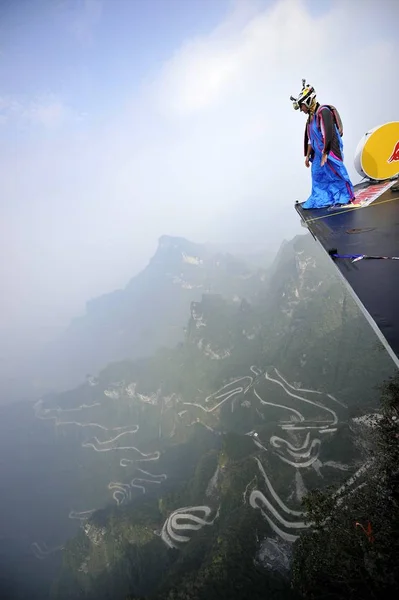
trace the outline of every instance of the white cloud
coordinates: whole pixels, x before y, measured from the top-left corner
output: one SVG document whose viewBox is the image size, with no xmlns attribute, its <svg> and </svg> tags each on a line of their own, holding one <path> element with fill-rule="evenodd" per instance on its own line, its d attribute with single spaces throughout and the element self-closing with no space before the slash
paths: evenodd
<svg viewBox="0 0 399 600">
<path fill-rule="evenodd" d="M 211 33 L 185 42 L 157 72 L 150 74 L 128 110 L 110 112 L 106 121 L 92 129 L 85 120 L 79 131 L 75 115 L 56 97 L 44 97 L 21 105 L 15 100 L 3 99 L 3 113 L 10 119 L 24 114 L 28 122 L 55 129 L 54 136 L 29 136 L 20 147 L 0 148 L 0 198 L 7 204 L 2 212 L 3 222 L 13 234 L 14 245 L 29 248 L 13 271 L 29 277 L 32 294 L 45 293 L 56 311 L 61 300 L 73 309 L 89 297 L 123 284 L 153 251 L 158 236 L 164 233 L 183 235 L 198 240 L 270 241 L 274 244 L 300 230 L 294 207 L 295 200 L 305 200 L 311 190 L 310 172 L 304 168 L 302 151 L 304 116 L 293 110 L 288 96 L 298 94 L 303 76 L 315 86 L 321 101 L 336 104 L 344 120 L 346 165 L 354 176 L 353 156 L 357 143 L 366 130 L 384 121 L 397 119 L 398 82 L 392 70 L 399 54 L 399 41 L 394 30 L 399 3 L 386 1 L 387 11 L 367 0 L 335 1 L 322 15 L 312 16 L 301 0 L 286 0 L 254 6 L 247 0 Z M 130 93 L 127 88 L 117 100 L 122 107 Z M 27 306 L 21 297 L 20 310 Z"/>
<path fill-rule="evenodd" d="M 292 209 L 293 201 L 305 199 L 310 191 L 310 173 L 303 168 L 302 148 L 304 116 L 293 110 L 288 96 L 299 93 L 302 76 L 315 85 L 320 101 L 335 103 L 344 119 L 346 163 L 356 181 L 357 176 L 353 168 L 353 153 L 362 134 L 377 121 L 395 118 L 397 83 L 391 74 L 396 54 L 394 33 L 389 37 L 386 26 L 379 28 L 369 1 L 355 0 L 351 3 L 335 1 L 330 10 L 316 16 L 311 15 L 302 0 L 280 0 L 249 16 L 234 14 L 208 35 L 187 41 L 164 66 L 148 89 L 154 110 L 163 124 L 167 123 L 171 133 L 164 153 L 168 158 L 168 173 L 174 172 L 171 162 L 179 167 L 180 187 L 205 214 L 207 204 L 209 220 L 217 209 L 228 214 L 230 205 L 251 197 L 258 197 L 264 220 L 278 221 L 282 236 L 286 220 L 288 235 L 295 215 Z M 169 174 L 169 184 L 165 189 L 172 189 L 176 183 Z M 385 13 L 385 26 L 391 17 Z M 373 89 L 373 100 L 370 96 L 370 85 Z"/>
<path fill-rule="evenodd" d="M 162 108 L 168 107 L 174 114 L 185 116 L 200 110 L 231 103 L 238 95 L 247 97 L 255 90 L 264 92 L 269 89 L 272 94 L 276 76 L 294 72 L 301 64 L 305 66 L 309 62 L 308 51 L 300 52 L 311 43 L 314 47 L 326 50 L 323 40 L 323 27 L 314 27 L 314 20 L 310 19 L 300 0 L 281 0 L 251 18 L 246 22 L 238 22 L 235 14 L 208 36 L 187 42 L 165 66 L 160 79 L 158 97 Z"/>
<path fill-rule="evenodd" d="M 60 127 L 68 122 L 77 121 L 79 116 L 72 111 L 62 100 L 51 94 L 40 96 L 34 99 L 24 99 L 7 96 L 0 97 L 0 118 L 2 123 L 17 127 L 24 127 L 27 125 L 37 125 L 48 129 L 52 129 Z"/>
<path fill-rule="evenodd" d="M 21 104 L 16 99 L 9 95 L 2 95 L 0 98 L 0 114 L 1 122 L 6 123 L 11 119 L 15 117 L 19 117 L 23 109 Z"/>
<path fill-rule="evenodd" d="M 71 114 L 71 112 L 62 101 L 55 99 L 48 99 L 50 100 L 38 101 L 35 102 L 25 111 L 24 116 L 32 121 L 32 122 L 40 124 L 47 128 L 53 128 L 62 125 Z"/>
</svg>

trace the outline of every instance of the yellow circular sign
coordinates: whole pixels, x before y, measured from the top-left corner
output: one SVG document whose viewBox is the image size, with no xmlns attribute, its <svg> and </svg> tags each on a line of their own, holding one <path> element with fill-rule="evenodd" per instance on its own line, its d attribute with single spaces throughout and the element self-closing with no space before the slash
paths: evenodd
<svg viewBox="0 0 399 600">
<path fill-rule="evenodd" d="M 358 171 L 371 179 L 378 180 L 383 180 L 392 178 L 399 174 L 399 121 L 387 123 L 373 129 L 366 134 L 361 141 L 356 152 L 355 163 Z"/>
</svg>

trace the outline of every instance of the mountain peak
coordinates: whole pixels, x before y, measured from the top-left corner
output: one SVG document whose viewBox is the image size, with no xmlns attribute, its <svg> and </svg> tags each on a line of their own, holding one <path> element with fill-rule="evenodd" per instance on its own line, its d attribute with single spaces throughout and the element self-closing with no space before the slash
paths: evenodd
<svg viewBox="0 0 399 600">
<path fill-rule="evenodd" d="M 159 247 L 163 248 L 180 246 L 181 245 L 190 244 L 190 243 L 186 238 L 178 236 L 174 236 L 165 234 L 161 235 L 158 239 L 158 243 Z"/>
<path fill-rule="evenodd" d="M 167 235 L 163 235 L 158 238 L 158 246 L 154 256 L 150 262 L 153 263 L 165 262 L 166 259 L 168 262 L 171 260 L 180 262 L 185 256 L 191 258 L 197 262 L 202 260 L 207 253 L 205 245 L 192 242 L 183 237 Z"/>
<path fill-rule="evenodd" d="M 158 237 L 158 250 L 177 250 L 184 251 L 191 250 L 204 251 L 205 246 L 204 245 L 189 241 L 189 240 L 183 237 L 167 235 L 166 234 Z"/>
</svg>

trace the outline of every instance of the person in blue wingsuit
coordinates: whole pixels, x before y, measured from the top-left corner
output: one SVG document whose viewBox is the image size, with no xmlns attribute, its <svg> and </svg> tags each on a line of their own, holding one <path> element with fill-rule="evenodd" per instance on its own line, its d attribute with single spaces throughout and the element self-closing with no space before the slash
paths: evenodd
<svg viewBox="0 0 399 600">
<path fill-rule="evenodd" d="M 331 105 L 320 105 L 316 98 L 316 93 L 313 87 L 305 84 L 307 80 L 303 79 L 301 92 L 297 98 L 290 97 L 295 110 L 300 110 L 308 115 L 305 131 L 304 142 L 305 166 L 309 167 L 311 162 L 312 186 L 311 196 L 300 206 L 305 209 L 314 209 L 340 205 L 348 205 L 355 197 L 353 186 L 343 161 L 343 144 L 342 140 L 343 130 L 341 118 L 336 108 Z"/>
</svg>

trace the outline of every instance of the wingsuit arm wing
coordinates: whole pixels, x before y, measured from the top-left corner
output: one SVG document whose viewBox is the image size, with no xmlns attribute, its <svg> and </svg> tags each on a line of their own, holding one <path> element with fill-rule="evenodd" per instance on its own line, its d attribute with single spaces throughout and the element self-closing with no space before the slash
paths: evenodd
<svg viewBox="0 0 399 600">
<path fill-rule="evenodd" d="M 324 142 L 324 146 L 323 151 L 328 154 L 331 150 L 332 140 L 333 140 L 334 122 L 332 113 L 329 108 L 325 107 L 320 110 L 320 122 L 321 130 Z"/>
<path fill-rule="evenodd" d="M 304 156 L 310 158 L 311 158 L 314 153 L 312 148 L 311 147 L 309 138 L 308 133 L 308 123 L 305 127 L 304 138 Z"/>
<path fill-rule="evenodd" d="M 304 134 L 304 156 L 306 157 L 308 150 L 309 139 L 308 138 L 308 128 L 306 124 Z"/>
</svg>

